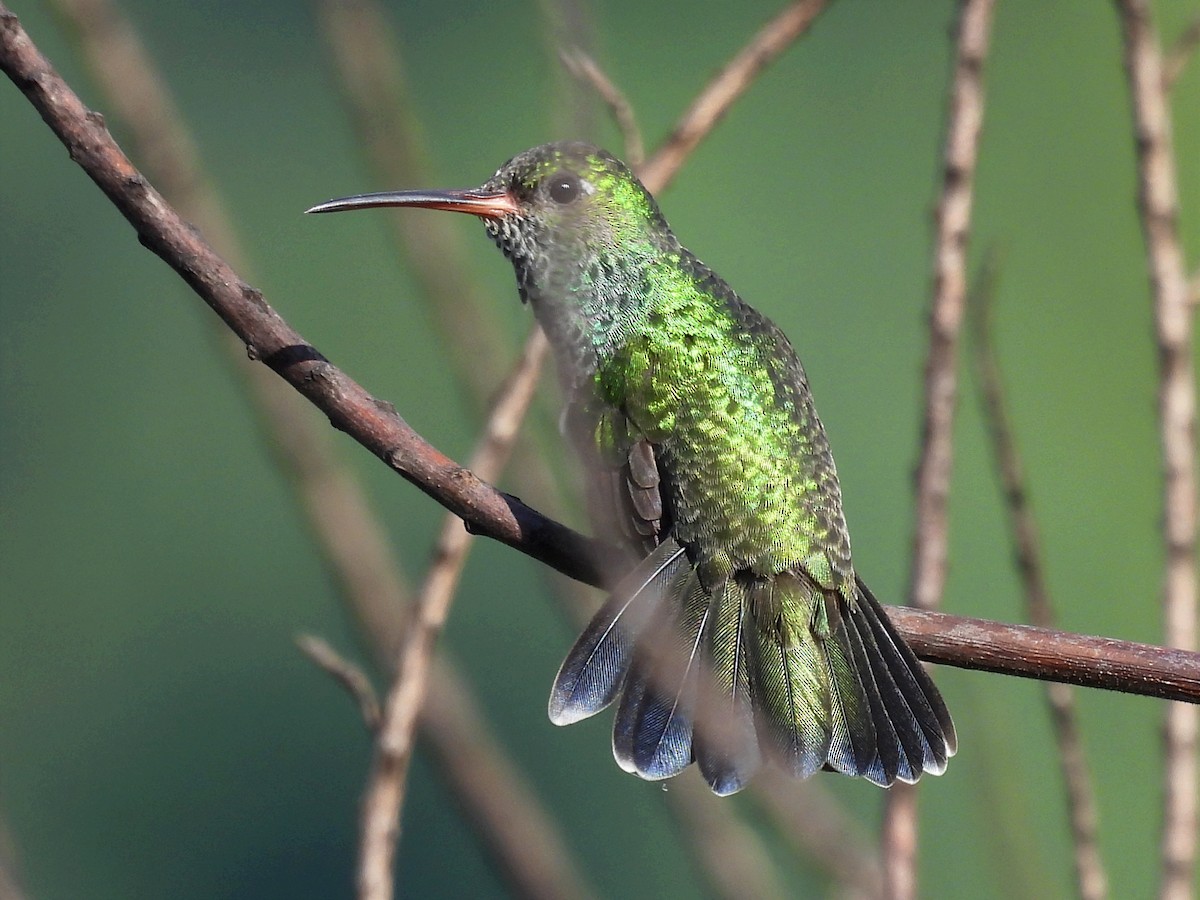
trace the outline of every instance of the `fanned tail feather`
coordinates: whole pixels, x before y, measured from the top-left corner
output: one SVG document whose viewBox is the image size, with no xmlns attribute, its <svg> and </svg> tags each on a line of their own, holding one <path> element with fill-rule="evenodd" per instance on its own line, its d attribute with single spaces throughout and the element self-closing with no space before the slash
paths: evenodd
<svg viewBox="0 0 1200 900">
<path fill-rule="evenodd" d="M 701 728 L 696 741 L 695 753 L 702 775 L 716 794 L 723 796 L 742 790 L 762 762 L 755 728 L 746 630 L 751 627 L 750 613 L 744 593 L 728 580 L 718 590 L 711 602 L 713 624 L 709 634 L 708 650 L 711 669 L 710 689 L 718 700 L 712 707 L 714 717 L 724 719 L 724 727 L 720 735 L 710 735 L 711 729 Z"/>
<path fill-rule="evenodd" d="M 550 717 L 557 724 L 567 724 L 597 713 L 620 696 L 613 731 L 613 754 L 621 768 L 653 781 L 674 776 L 695 760 L 713 791 L 721 796 L 743 789 L 766 753 L 799 778 L 825 767 L 887 787 L 896 781 L 915 782 L 922 773 L 940 774 L 957 746 L 953 724 L 931 679 L 891 624 L 881 606 L 860 580 L 851 605 L 802 574 L 731 577 L 709 594 L 679 544 L 668 539 L 646 558 L 613 594 L 575 644 L 561 668 L 550 699 Z"/>
</svg>

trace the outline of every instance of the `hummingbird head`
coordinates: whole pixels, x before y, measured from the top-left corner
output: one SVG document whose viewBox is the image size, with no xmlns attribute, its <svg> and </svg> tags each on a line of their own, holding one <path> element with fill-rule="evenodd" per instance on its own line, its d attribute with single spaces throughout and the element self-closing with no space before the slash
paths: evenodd
<svg viewBox="0 0 1200 900">
<path fill-rule="evenodd" d="M 505 198 L 516 207 L 516 213 L 484 219 L 487 232 L 522 274 L 530 275 L 536 287 L 555 291 L 571 287 L 572 272 L 587 275 L 587 270 L 647 251 L 671 236 L 655 200 L 626 165 L 608 152 L 588 144 L 563 142 L 539 146 L 509 159 L 481 189 Z"/>
<path fill-rule="evenodd" d="M 585 143 L 561 142 L 538 146 L 513 157 L 480 187 L 466 190 L 404 191 L 358 195 L 322 203 L 307 211 L 317 213 L 377 207 L 421 207 L 467 213 L 481 217 L 488 233 L 514 265 L 523 300 L 586 290 L 623 265 L 671 246 L 675 241 L 653 197 L 624 163 L 606 151 Z"/>
<path fill-rule="evenodd" d="M 681 252 L 653 197 L 624 163 L 605 151 L 586 143 L 560 142 L 538 146 L 513 157 L 480 187 L 466 190 L 406 191 L 359 195 L 322 203 L 307 211 L 316 213 L 376 207 L 420 207 L 472 214 L 482 219 L 489 235 L 512 262 L 521 299 L 530 303 L 556 350 L 563 378 L 572 381 L 593 371 L 598 358 L 616 347 L 648 310 L 651 271 L 657 263 Z"/>
</svg>

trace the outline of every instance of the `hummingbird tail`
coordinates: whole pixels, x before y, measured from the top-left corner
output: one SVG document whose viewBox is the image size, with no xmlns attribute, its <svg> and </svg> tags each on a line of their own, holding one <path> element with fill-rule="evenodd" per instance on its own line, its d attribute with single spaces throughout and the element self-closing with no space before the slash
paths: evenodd
<svg viewBox="0 0 1200 900">
<path fill-rule="evenodd" d="M 955 747 L 953 726 L 935 686 L 866 586 L 858 582 L 859 601 L 851 608 L 803 576 L 733 577 L 711 593 L 705 589 L 681 546 L 668 539 L 636 567 L 604 604 L 566 657 L 550 694 L 549 713 L 554 724 L 569 724 L 595 714 L 620 698 L 614 722 L 613 752 L 620 767 L 652 781 L 675 776 L 695 760 L 714 793 L 726 795 L 744 788 L 767 753 L 800 778 L 826 767 L 886 786 L 897 780 L 914 781 L 925 771 L 939 775 Z"/>
</svg>

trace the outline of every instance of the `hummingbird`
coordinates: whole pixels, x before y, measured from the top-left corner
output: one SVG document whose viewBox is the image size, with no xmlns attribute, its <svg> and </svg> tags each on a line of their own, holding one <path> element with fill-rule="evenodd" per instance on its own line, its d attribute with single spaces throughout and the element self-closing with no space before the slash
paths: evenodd
<svg viewBox="0 0 1200 900">
<path fill-rule="evenodd" d="M 681 244 L 651 194 L 620 159 L 590 144 L 558 141 L 515 155 L 477 189 L 368 193 L 319 203 L 310 214 L 379 207 L 416 207 L 474 214 L 513 266 L 521 300 L 530 307 L 550 342 L 566 402 L 562 423 L 589 476 L 589 508 L 595 528 L 629 551 L 629 569 L 568 653 L 552 686 L 548 716 L 558 725 L 591 717 L 616 702 L 612 749 L 620 767 L 651 781 L 674 777 L 694 762 L 714 793 L 725 796 L 743 788 L 766 759 L 800 778 L 826 768 L 885 786 L 943 772 L 956 747 L 955 729 L 938 689 L 853 566 L 837 471 L 804 368 L 784 333 Z"/>
</svg>

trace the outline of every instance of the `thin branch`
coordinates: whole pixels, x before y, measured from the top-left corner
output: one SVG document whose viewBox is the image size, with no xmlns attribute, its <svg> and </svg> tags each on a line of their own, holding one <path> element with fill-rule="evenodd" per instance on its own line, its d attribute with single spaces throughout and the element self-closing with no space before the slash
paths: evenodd
<svg viewBox="0 0 1200 900">
<path fill-rule="evenodd" d="M 1197 50 L 1200 46 L 1200 15 L 1197 15 L 1176 41 L 1167 54 L 1162 65 L 1162 82 L 1164 90 L 1169 92 L 1173 88 L 1196 54 Z"/>
<path fill-rule="evenodd" d="M 1000 370 L 992 339 L 992 312 L 998 263 L 995 252 L 988 253 L 977 286 L 971 292 L 968 314 L 974 339 L 973 353 L 985 426 L 988 432 L 1004 496 L 1017 568 L 1023 585 L 1027 615 L 1034 624 L 1048 629 L 1056 624 L 1056 616 L 1045 577 L 1039 533 L 1025 485 L 1023 468 L 1009 416 Z M 1079 728 L 1073 691 L 1064 684 L 1046 683 L 1046 693 L 1062 771 L 1072 835 L 1078 895 L 1085 900 L 1103 900 L 1108 894 L 1108 882 L 1098 845 L 1098 813 L 1087 760 Z"/>
<path fill-rule="evenodd" d="M 380 718 L 379 703 L 370 680 L 361 669 L 341 656 L 322 638 L 311 635 L 299 635 L 296 639 L 297 646 L 312 662 L 325 671 L 357 702 L 366 729 L 373 733 L 378 729 Z"/>
<path fill-rule="evenodd" d="M 909 594 L 911 603 L 921 609 L 936 609 L 944 591 L 948 545 L 947 506 L 952 465 L 952 435 L 957 396 L 956 360 L 959 334 L 965 308 L 967 279 L 966 266 L 975 169 L 984 108 L 983 68 L 987 53 L 994 0 L 963 0 L 960 11 L 955 65 L 949 101 L 944 151 L 942 192 L 936 208 L 933 293 L 929 323 L 930 343 L 925 369 L 924 393 L 925 403 L 920 459 L 915 474 L 916 524 Z"/>
<path fill-rule="evenodd" d="M 604 103 L 622 135 L 625 161 L 631 168 L 638 169 L 644 163 L 644 143 L 633 107 L 626 96 L 601 68 L 597 62 L 579 47 L 559 50 L 559 58 L 569 74 L 581 83 L 590 87 Z"/>
<path fill-rule="evenodd" d="M 333 426 L 344 431 L 423 491 L 447 501 L 441 504 L 465 520 L 468 528 L 515 546 L 526 546 L 532 555 L 572 577 L 598 583 L 601 569 L 596 560 L 605 555 L 603 546 L 538 514 L 516 498 L 500 493 L 429 445 L 386 403 L 375 398 L 330 363 L 267 304 L 259 291 L 249 285 L 174 211 L 117 147 L 99 114 L 89 111 L 35 48 L 12 13 L 0 3 L 0 66 L 44 117 L 77 162 L 133 225 L 144 245 L 170 265 L 246 344 L 250 355 L 269 366 L 328 416 Z"/>
<path fill-rule="evenodd" d="M 994 0 L 962 0 L 959 13 L 954 68 L 949 97 L 943 163 L 943 187 L 935 214 L 934 284 L 929 326 L 930 342 L 925 368 L 923 433 L 915 480 L 915 522 L 913 556 L 908 596 L 911 604 L 927 611 L 939 607 L 944 591 L 948 551 L 948 525 L 947 508 L 953 457 L 953 425 L 957 396 L 956 348 L 965 304 L 967 254 L 975 168 L 984 109 L 983 72 L 989 41 Z M 887 795 L 883 825 L 885 894 L 893 900 L 909 900 L 917 895 L 917 795 L 915 786 L 901 785 Z"/>
<path fill-rule="evenodd" d="M 396 676 L 385 700 L 360 819 L 361 831 L 357 895 L 364 900 L 389 900 L 393 895 L 393 864 L 407 774 L 414 746 L 418 715 L 425 698 L 434 644 L 445 622 L 470 544 L 470 536 L 453 513 L 444 523 L 430 570 L 415 606 L 396 668 Z M 539 328 L 534 328 L 517 368 L 500 394 L 471 467 L 484 478 L 495 478 L 506 463 L 521 422 L 533 396 L 541 364 L 549 346 Z"/>
<path fill-rule="evenodd" d="M 639 176 L 651 193 L 658 193 L 667 187 L 682 162 L 725 114 L 764 69 L 805 32 L 827 4 L 829 0 L 794 0 L 760 29 L 746 46 L 740 50 L 712 79 L 683 114 L 671 135 L 638 171 Z"/>
<path fill-rule="evenodd" d="M 1163 603 L 1166 643 L 1194 650 L 1197 638 L 1197 503 L 1195 427 L 1196 390 L 1193 360 L 1193 325 L 1186 266 L 1178 232 L 1178 197 L 1171 122 L 1160 49 L 1148 0 L 1117 0 L 1132 104 L 1138 165 L 1140 211 L 1147 254 L 1159 360 L 1159 410 L 1164 478 L 1163 536 L 1165 548 Z M 1197 733 L 1200 726 L 1200 709 L 1174 704 L 1167 708 L 1164 732 L 1164 817 L 1160 853 L 1162 871 L 1158 894 L 1162 899 L 1191 897 L 1197 853 Z"/>
<path fill-rule="evenodd" d="M 18 876 L 17 856 L 14 842 L 9 828 L 6 822 L 0 818 L 0 900 L 25 900 L 27 895 Z"/>
<path fill-rule="evenodd" d="M 917 655 L 924 661 L 1045 681 L 1059 682 L 1196 704 L 1200 702 L 1200 653 L 1108 638 L 1074 634 L 1032 626 L 1001 623 L 903 607 L 887 607 L 888 615 Z"/>
<path fill-rule="evenodd" d="M 381 182 L 393 186 L 432 185 L 435 179 L 415 119 L 399 47 L 390 22 L 379 4 L 370 0 L 318 0 L 316 7 L 360 148 Z M 457 372 L 467 385 L 470 399 L 488 398 L 507 370 L 506 354 L 498 353 L 496 336 L 504 333 L 495 305 L 470 274 L 471 270 L 454 217 L 390 215 L 386 217 L 398 247 L 423 295 L 430 300 L 427 307 L 445 345 L 456 347 L 461 358 L 472 362 Z M 486 408 L 486 401 L 479 403 L 478 410 Z"/>
</svg>

